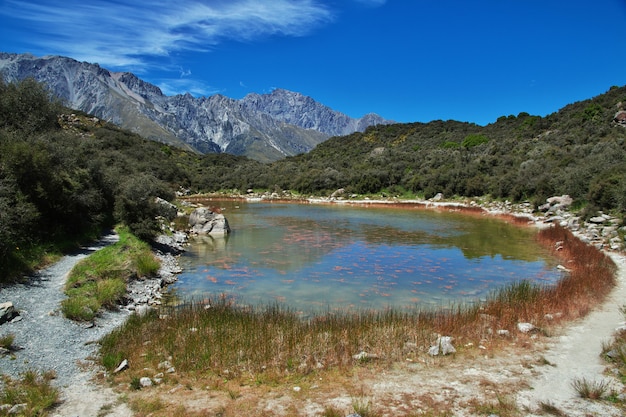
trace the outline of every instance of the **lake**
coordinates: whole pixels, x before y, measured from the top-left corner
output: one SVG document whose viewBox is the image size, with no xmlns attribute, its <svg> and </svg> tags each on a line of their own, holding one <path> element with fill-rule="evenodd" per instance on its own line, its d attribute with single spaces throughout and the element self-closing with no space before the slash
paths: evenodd
<svg viewBox="0 0 626 417">
<path fill-rule="evenodd" d="M 192 244 L 179 260 L 184 271 L 170 290 L 176 298 L 197 300 L 223 294 L 243 304 L 262 305 L 281 303 L 296 311 L 307 313 L 353 309 L 411 308 L 445 307 L 482 299 L 494 290 L 509 283 L 526 279 L 539 283 L 551 284 L 561 277 L 556 260 L 535 241 L 537 229 L 515 226 L 493 217 L 418 208 L 366 207 L 359 206 L 231 201 L 206 201 L 205 205 L 220 207 L 233 232 L 225 237 L 200 237 L 191 239 Z"/>
</svg>

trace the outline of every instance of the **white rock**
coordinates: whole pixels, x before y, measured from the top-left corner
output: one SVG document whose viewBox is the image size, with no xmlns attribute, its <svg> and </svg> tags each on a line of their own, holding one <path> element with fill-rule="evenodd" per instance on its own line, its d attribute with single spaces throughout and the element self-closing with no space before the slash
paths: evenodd
<svg viewBox="0 0 626 417">
<path fill-rule="evenodd" d="M 153 384 L 152 380 L 148 377 L 142 377 L 139 382 L 142 387 L 149 387 L 153 385 Z"/>
<path fill-rule="evenodd" d="M 452 344 L 452 337 L 448 336 L 440 336 L 437 340 L 436 344 L 430 347 L 428 353 L 432 356 L 436 356 L 440 354 L 445 355 L 456 352 L 456 350 Z"/>
<path fill-rule="evenodd" d="M 118 373 L 128 368 L 129 364 L 127 359 L 124 359 L 113 372 L 114 373 Z"/>
<path fill-rule="evenodd" d="M 533 325 L 534 324 L 521 322 L 517 324 L 518 330 L 523 333 L 527 333 L 535 329 L 535 326 Z"/>
</svg>

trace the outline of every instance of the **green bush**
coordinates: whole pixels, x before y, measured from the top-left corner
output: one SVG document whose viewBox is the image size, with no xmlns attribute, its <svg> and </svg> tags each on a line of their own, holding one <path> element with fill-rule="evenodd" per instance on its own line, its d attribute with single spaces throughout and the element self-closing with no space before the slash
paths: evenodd
<svg viewBox="0 0 626 417">
<path fill-rule="evenodd" d="M 485 136 L 481 134 L 471 134 L 467 136 L 466 136 L 463 141 L 462 140 L 461 146 L 465 148 L 470 148 L 489 142 L 489 139 Z"/>
</svg>

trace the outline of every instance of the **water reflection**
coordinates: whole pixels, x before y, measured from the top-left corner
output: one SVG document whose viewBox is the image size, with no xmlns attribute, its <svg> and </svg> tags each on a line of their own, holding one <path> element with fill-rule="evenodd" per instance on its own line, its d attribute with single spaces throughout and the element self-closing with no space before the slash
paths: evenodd
<svg viewBox="0 0 626 417">
<path fill-rule="evenodd" d="M 277 300 L 304 311 L 354 307 L 381 308 L 389 306 L 437 305 L 475 300 L 497 287 L 514 280 L 529 279 L 541 282 L 552 282 L 560 277 L 553 259 L 534 242 L 535 230 L 514 227 L 496 219 L 471 217 L 460 214 L 411 209 L 372 208 L 263 203 L 221 202 L 234 233 L 224 238 L 201 237 L 193 240 L 191 248 L 180 260 L 185 270 L 175 287 L 177 295 L 184 298 L 224 293 L 233 294 L 248 303 L 269 303 Z"/>
</svg>

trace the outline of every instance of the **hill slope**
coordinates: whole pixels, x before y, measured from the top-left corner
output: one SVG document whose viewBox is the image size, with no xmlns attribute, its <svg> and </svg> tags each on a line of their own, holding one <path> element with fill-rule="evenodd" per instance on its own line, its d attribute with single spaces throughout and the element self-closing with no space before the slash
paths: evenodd
<svg viewBox="0 0 626 417">
<path fill-rule="evenodd" d="M 27 54 L 0 53 L 0 70 L 5 80 L 10 82 L 31 77 L 46 84 L 54 94 L 63 100 L 69 107 L 89 113 L 153 140 L 170 144 L 203 153 L 228 153 L 247 156 L 262 161 L 271 161 L 308 151 L 331 136 L 349 134 L 375 124 L 388 123 L 379 116 L 371 114 L 359 119 L 351 118 L 298 93 L 278 89 L 267 95 L 251 94 L 238 101 L 221 95 L 195 98 L 191 94 L 167 96 L 157 87 L 140 79 L 133 74 L 112 72 L 97 65 L 58 56 L 37 57 Z"/>
</svg>

